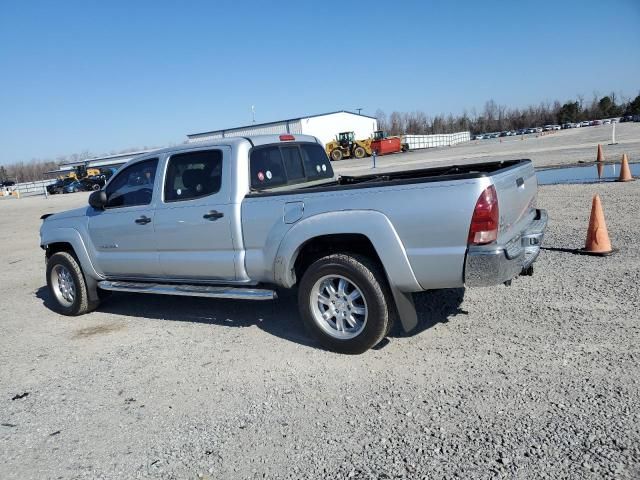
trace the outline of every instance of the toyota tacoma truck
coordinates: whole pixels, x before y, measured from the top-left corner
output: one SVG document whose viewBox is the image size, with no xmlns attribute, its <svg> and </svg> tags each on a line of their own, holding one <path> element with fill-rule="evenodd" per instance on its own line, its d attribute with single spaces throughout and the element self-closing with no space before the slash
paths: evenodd
<svg viewBox="0 0 640 480">
<path fill-rule="evenodd" d="M 536 209 L 537 181 L 531 160 L 500 161 L 358 176 L 336 176 L 321 143 L 314 137 L 288 134 L 218 139 L 208 143 L 187 144 L 143 154 L 126 163 L 101 190 L 92 193 L 87 207 L 43 216 L 39 242 L 46 253 L 46 281 L 56 309 L 64 315 L 80 315 L 94 310 L 106 294 L 112 291 L 252 300 L 274 300 L 278 289 L 296 288 L 301 320 L 326 348 L 345 353 L 361 353 L 381 342 L 396 319 L 406 332 L 418 325 L 411 293 L 432 289 L 501 285 L 522 274 L 532 274 L 532 264 L 538 255 L 547 221 L 545 210 Z"/>
</svg>

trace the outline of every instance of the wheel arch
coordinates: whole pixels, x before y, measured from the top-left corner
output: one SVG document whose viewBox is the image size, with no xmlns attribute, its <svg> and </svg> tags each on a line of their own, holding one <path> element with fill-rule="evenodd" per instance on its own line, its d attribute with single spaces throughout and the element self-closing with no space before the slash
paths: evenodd
<svg viewBox="0 0 640 480">
<path fill-rule="evenodd" d="M 89 294 L 89 298 L 92 302 L 98 299 L 97 287 L 97 283 L 102 277 L 95 269 L 92 263 L 84 243 L 78 231 L 72 228 L 56 228 L 42 233 L 41 246 L 44 250 L 47 259 L 55 253 L 64 251 L 71 254 L 78 262 L 82 271 L 87 287 Z"/>
<path fill-rule="evenodd" d="M 348 252 L 368 255 L 379 261 L 391 285 L 402 291 L 419 291 L 421 288 L 413 272 L 404 247 L 392 224 L 384 214 L 371 210 L 350 210 L 316 215 L 299 222 L 287 232 L 280 245 L 274 261 L 274 280 L 276 284 L 289 288 L 294 286 L 308 265 L 321 253 L 333 253 Z"/>
</svg>

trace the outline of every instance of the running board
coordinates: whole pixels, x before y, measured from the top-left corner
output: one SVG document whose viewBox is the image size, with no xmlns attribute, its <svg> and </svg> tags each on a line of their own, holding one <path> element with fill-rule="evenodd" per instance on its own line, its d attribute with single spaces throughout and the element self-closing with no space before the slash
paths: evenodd
<svg viewBox="0 0 640 480">
<path fill-rule="evenodd" d="M 136 282 L 114 281 L 100 281 L 97 286 L 103 290 L 124 292 L 143 293 L 184 296 L 252 300 L 272 300 L 277 298 L 276 292 L 272 290 L 223 286 L 192 285 L 176 284 L 167 284 Z"/>
</svg>

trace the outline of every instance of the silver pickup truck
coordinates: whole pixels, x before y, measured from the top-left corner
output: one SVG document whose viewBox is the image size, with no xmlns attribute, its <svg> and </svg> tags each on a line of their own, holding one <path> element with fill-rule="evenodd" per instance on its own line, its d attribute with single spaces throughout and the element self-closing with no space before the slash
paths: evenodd
<svg viewBox="0 0 640 480">
<path fill-rule="evenodd" d="M 518 160 L 337 178 L 321 144 L 314 136 L 271 135 L 240 138 L 224 138 L 214 142 L 183 145 L 140 155 L 123 166 L 102 190 L 90 194 L 88 207 L 42 216 L 41 246 L 47 254 L 46 280 L 58 312 L 67 315 L 80 315 L 95 309 L 105 294 L 114 291 L 254 300 L 275 299 L 277 288 L 297 288 L 300 316 L 308 329 L 326 348 L 345 353 L 362 353 L 383 340 L 397 318 L 406 332 L 416 327 L 417 319 L 411 293 L 425 290 L 502 284 L 521 274 L 532 274 L 547 222 L 546 211 L 536 209 L 537 181 L 531 161 Z"/>
</svg>

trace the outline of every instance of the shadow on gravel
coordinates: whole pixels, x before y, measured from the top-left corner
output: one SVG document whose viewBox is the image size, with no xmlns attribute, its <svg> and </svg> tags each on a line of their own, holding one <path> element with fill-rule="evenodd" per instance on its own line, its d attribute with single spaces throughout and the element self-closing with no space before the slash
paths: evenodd
<svg viewBox="0 0 640 480">
<path fill-rule="evenodd" d="M 306 332 L 299 317 L 295 291 L 278 290 L 278 299 L 271 301 L 236 301 L 232 300 L 126 293 L 115 293 L 101 303 L 98 312 L 130 317 L 201 323 L 229 327 L 248 327 L 255 326 L 272 335 L 310 347 L 321 348 Z M 414 294 L 419 323 L 416 329 L 407 334 L 396 324 L 389 337 L 415 336 L 439 323 L 446 323 L 451 316 L 468 313 L 460 308 L 464 295 L 464 289 L 436 290 Z M 45 285 L 35 292 L 36 297 L 42 300 L 45 307 L 52 309 L 53 302 Z"/>
<path fill-rule="evenodd" d="M 466 315 L 468 312 L 460 308 L 464 298 L 465 288 L 459 288 L 457 289 L 452 289 L 432 290 L 413 294 L 418 316 L 418 326 L 412 331 L 408 333 L 403 332 L 399 325 L 395 325 L 389 337 L 400 337 L 415 336 L 440 323 L 447 323 L 451 317 L 458 315 Z"/>
</svg>

